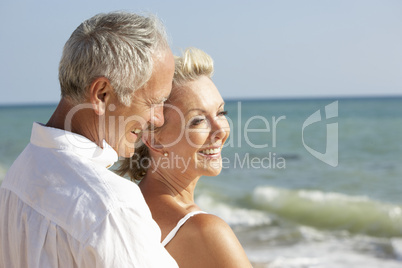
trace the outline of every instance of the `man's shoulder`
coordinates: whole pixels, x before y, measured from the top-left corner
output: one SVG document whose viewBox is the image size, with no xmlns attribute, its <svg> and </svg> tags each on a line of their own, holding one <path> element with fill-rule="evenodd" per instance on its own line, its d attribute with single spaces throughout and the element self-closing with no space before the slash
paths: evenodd
<svg viewBox="0 0 402 268">
<path fill-rule="evenodd" d="M 150 216 L 141 192 L 136 184 L 89 160 L 81 158 L 69 152 L 44 148 L 31 148 L 30 144 L 11 167 L 5 179 L 3 187 L 13 192 L 25 203 L 34 210 L 66 231 L 79 240 L 90 230 L 94 228 L 109 215 L 112 211 L 120 208 L 137 210 L 140 215 Z"/>
</svg>

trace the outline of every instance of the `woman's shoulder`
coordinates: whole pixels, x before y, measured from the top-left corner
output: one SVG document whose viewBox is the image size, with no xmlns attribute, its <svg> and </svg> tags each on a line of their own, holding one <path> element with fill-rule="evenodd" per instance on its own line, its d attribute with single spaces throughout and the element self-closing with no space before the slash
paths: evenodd
<svg viewBox="0 0 402 268">
<path fill-rule="evenodd" d="M 184 231 L 188 237 L 190 237 L 200 245 L 198 246 L 205 246 L 205 248 L 215 248 L 215 250 L 220 250 L 224 248 L 227 248 L 228 244 L 237 243 L 241 247 L 236 236 L 231 228 L 224 220 L 217 216 L 212 214 L 199 214 L 190 218 L 184 226 Z"/>
<path fill-rule="evenodd" d="M 251 267 L 246 255 L 237 238 L 228 224 L 223 220 L 217 216 L 210 214 L 198 214 L 189 218 L 170 245 L 168 243 L 167 248 L 172 255 L 180 258 L 179 263 L 186 267 L 185 263 L 191 263 L 191 267 Z"/>
<path fill-rule="evenodd" d="M 219 233 L 223 231 L 226 232 L 232 232 L 232 230 L 228 224 L 218 216 L 211 214 L 206 213 L 204 214 L 199 214 L 195 215 L 188 219 L 187 223 L 186 223 L 185 227 L 191 234 L 200 238 L 204 236 L 210 237 L 208 236 L 212 233 Z"/>
</svg>

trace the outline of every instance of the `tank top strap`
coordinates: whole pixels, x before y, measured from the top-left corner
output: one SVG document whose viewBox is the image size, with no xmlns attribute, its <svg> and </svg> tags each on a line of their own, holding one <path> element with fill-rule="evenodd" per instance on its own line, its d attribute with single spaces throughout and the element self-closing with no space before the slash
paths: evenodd
<svg viewBox="0 0 402 268">
<path fill-rule="evenodd" d="M 187 220 L 191 217 L 198 214 L 207 214 L 206 212 L 202 211 L 192 211 L 184 216 L 177 224 L 169 233 L 162 242 L 162 245 L 165 246 L 172 240 L 178 231 Z"/>
</svg>

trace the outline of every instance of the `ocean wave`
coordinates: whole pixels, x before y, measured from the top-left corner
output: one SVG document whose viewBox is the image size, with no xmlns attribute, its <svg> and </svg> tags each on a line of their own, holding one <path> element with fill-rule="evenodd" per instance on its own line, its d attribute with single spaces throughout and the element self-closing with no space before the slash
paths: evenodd
<svg viewBox="0 0 402 268">
<path fill-rule="evenodd" d="M 269 262 L 269 267 L 274 268 L 281 268 L 286 267 L 290 268 L 309 267 L 313 267 L 318 265 L 319 261 L 315 258 L 300 258 L 302 257 L 296 258 L 289 258 L 279 257 L 270 263 Z"/>
<path fill-rule="evenodd" d="M 376 268 L 380 267 L 395 268 L 401 267 L 401 262 L 399 258 L 393 254 L 389 254 L 386 256 L 379 254 L 381 251 L 386 250 L 383 245 L 376 243 L 376 238 L 368 238 L 364 241 L 359 241 L 354 238 L 344 239 L 333 239 L 324 241 L 309 243 L 298 243 L 286 246 L 265 248 L 251 248 L 245 247 L 245 251 L 256 268 L 274 267 L 279 268 L 304 268 L 308 267 L 321 268 L 355 267 Z M 365 242 L 368 247 L 372 244 L 382 247 L 380 248 L 373 247 L 367 251 L 355 249 Z"/>
<path fill-rule="evenodd" d="M 196 198 L 196 202 L 201 208 L 207 212 L 218 216 L 225 220 L 229 225 L 238 227 L 241 226 L 248 226 L 246 227 L 255 226 L 268 225 L 272 223 L 272 218 L 265 212 L 257 210 L 241 208 L 232 206 L 214 199 L 213 197 L 206 194 L 202 194 Z"/>
<path fill-rule="evenodd" d="M 351 233 L 358 233 L 382 237 L 402 237 L 402 207 L 399 205 L 383 203 L 370 199 L 364 196 L 349 196 L 344 194 L 306 190 L 292 190 L 282 189 L 266 186 L 262 187 L 258 187 L 253 191 L 251 200 L 253 208 L 273 213 L 281 217 L 295 222 L 299 224 L 330 230 L 345 230 Z"/>
</svg>

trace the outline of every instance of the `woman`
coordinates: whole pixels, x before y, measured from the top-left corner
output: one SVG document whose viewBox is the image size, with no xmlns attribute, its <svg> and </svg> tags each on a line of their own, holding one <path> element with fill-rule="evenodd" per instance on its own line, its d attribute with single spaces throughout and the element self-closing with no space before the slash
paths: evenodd
<svg viewBox="0 0 402 268">
<path fill-rule="evenodd" d="M 135 155 L 124 163 L 120 170 L 122 174 L 128 173 L 132 179 L 140 180 L 139 186 L 152 213 L 154 219 L 158 224 L 162 233 L 162 243 L 177 262 L 180 267 L 243 267 L 252 267 L 242 247 L 228 224 L 218 217 L 204 212 L 194 203 L 194 192 L 197 182 L 201 176 L 215 176 L 219 174 L 222 168 L 221 149 L 229 135 L 230 129 L 225 115 L 223 99 L 211 79 L 213 71 L 213 63 L 211 58 L 205 53 L 197 49 L 185 50 L 184 56 L 175 58 L 175 71 L 172 92 L 165 106 L 165 124 L 157 130 L 143 134 L 142 139 L 144 145 L 137 149 Z"/>
</svg>

